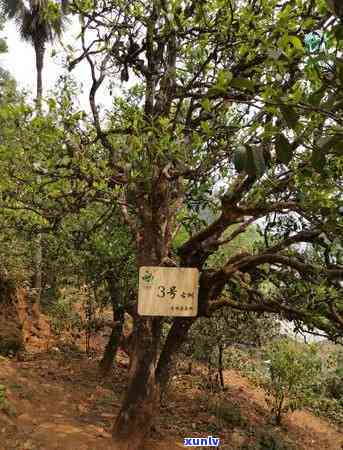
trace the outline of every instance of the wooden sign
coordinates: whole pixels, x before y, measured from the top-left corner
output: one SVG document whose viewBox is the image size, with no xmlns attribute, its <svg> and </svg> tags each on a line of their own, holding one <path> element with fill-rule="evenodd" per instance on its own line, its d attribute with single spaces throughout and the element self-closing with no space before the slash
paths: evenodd
<svg viewBox="0 0 343 450">
<path fill-rule="evenodd" d="M 190 268 L 148 267 L 140 267 L 139 277 L 138 313 L 141 315 L 158 316 L 179 316 L 183 317 L 196 316 L 198 305 L 198 295 L 199 273 L 198 269 Z"/>
</svg>

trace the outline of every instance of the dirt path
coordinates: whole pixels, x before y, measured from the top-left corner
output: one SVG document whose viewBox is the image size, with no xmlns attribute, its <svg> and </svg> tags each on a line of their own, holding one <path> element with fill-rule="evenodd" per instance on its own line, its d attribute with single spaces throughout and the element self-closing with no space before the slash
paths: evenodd
<svg viewBox="0 0 343 450">
<path fill-rule="evenodd" d="M 42 450 L 86 450 L 109 449 L 113 448 L 109 431 L 115 412 L 113 405 L 115 398 L 109 396 L 109 391 L 98 386 L 93 370 L 95 368 L 89 361 L 80 359 L 78 364 L 63 366 L 61 360 L 47 360 L 19 363 L 0 363 L 0 382 L 8 387 L 8 402 L 13 410 L 0 418 L 0 428 L 1 444 L 5 450 L 19 449 Z M 3 421 L 8 426 L 3 427 Z"/>
<path fill-rule="evenodd" d="M 0 414 L 0 450 L 115 450 L 111 437 L 111 427 L 119 407 L 127 376 L 127 370 L 124 366 L 118 366 L 114 371 L 111 381 L 99 382 L 96 373 L 97 362 L 82 355 L 63 355 L 63 353 L 53 352 L 47 354 L 37 355 L 33 360 L 21 362 L 0 358 L 0 384 L 7 386 L 7 407 Z M 253 387 L 248 381 L 233 371 L 227 371 L 225 375 L 228 389 L 225 395 L 230 402 L 236 404 L 240 408 L 245 424 L 229 424 L 219 426 L 212 413 L 207 410 L 208 395 L 196 385 L 197 376 L 179 376 L 174 380 L 172 389 L 158 416 L 156 429 L 146 446 L 147 450 L 171 450 L 183 448 L 183 436 L 203 437 L 211 435 L 220 437 L 222 444 L 220 448 L 224 450 L 238 450 L 244 443 L 253 441 L 255 433 L 268 422 L 268 416 L 262 391 Z M 328 450 L 342 450 L 343 436 L 329 423 L 312 415 L 304 410 L 290 415 L 285 422 L 287 430 L 281 429 L 277 432 L 292 436 L 292 441 L 297 443 L 299 449 Z M 248 448 L 255 450 L 254 446 Z"/>
</svg>

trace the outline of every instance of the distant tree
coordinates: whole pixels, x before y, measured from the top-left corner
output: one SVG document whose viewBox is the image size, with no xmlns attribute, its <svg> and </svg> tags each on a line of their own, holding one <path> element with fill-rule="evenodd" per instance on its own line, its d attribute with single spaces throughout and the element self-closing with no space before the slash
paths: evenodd
<svg viewBox="0 0 343 450">
<path fill-rule="evenodd" d="M 27 265 L 29 251 L 29 247 L 25 241 L 24 236 L 20 234 L 10 222 L 7 217 L 4 221 L 2 216 L 0 227 L 0 266 L 13 276 L 16 279 L 23 277 L 28 276 Z M 22 94 L 18 91 L 16 81 L 9 72 L 5 68 L 0 66 L 0 108 L 3 114 L 10 106 L 14 107 L 20 103 L 22 99 Z M 0 37 L 0 54 L 7 51 L 6 41 Z M 4 144 L 6 139 L 6 132 L 3 127 L 0 137 L 0 146 Z M 0 32 L 3 30 L 4 18 L 0 17 Z M 11 125 L 15 126 L 14 121 Z M 6 198 L 6 196 L 1 198 Z"/>
<path fill-rule="evenodd" d="M 119 346 L 126 347 L 123 331 L 125 312 L 132 314 L 132 310 L 134 306 L 137 293 L 137 281 L 135 254 L 132 237 L 127 228 L 115 211 L 115 206 L 109 205 L 109 209 L 92 204 L 67 229 L 69 235 L 62 238 L 68 248 L 69 261 L 68 265 L 70 271 L 82 279 L 93 289 L 95 293 L 100 292 L 100 296 L 96 293 L 95 298 L 103 306 L 110 306 L 113 315 L 112 330 L 102 358 L 99 365 L 100 372 L 103 377 L 109 374 L 113 364 Z M 98 223 L 99 213 L 103 218 L 103 223 Z"/>
<path fill-rule="evenodd" d="M 302 345 L 290 340 L 282 339 L 271 344 L 267 353 L 269 370 L 269 376 L 267 380 L 264 384 L 267 394 L 266 400 L 270 406 L 275 418 L 277 424 L 281 425 L 282 416 L 289 410 L 293 411 L 309 404 L 314 395 L 314 390 L 319 383 L 321 375 L 321 360 L 315 345 Z"/>
<path fill-rule="evenodd" d="M 225 350 L 235 345 L 241 345 L 252 348 L 256 348 L 260 347 L 274 337 L 278 335 L 280 327 L 279 323 L 272 318 L 265 315 L 258 315 L 254 313 L 233 311 L 229 309 L 225 309 L 217 312 L 210 318 L 202 318 L 195 323 L 190 331 L 186 346 L 186 354 L 191 357 L 207 363 L 210 372 L 216 369 L 218 374 L 218 380 L 222 388 L 225 387 L 224 383 L 223 370 L 225 367 Z"/>
<path fill-rule="evenodd" d="M 68 0 L 62 0 L 60 4 L 47 0 L 29 0 L 27 3 L 22 0 L 0 0 L 0 9 L 4 17 L 15 20 L 15 22 L 18 27 L 21 38 L 33 45 L 36 57 L 37 82 L 36 87 L 36 97 L 39 110 L 43 93 L 42 76 L 46 43 L 53 42 L 56 37 L 61 36 L 63 29 L 63 16 L 66 12 L 68 7 Z"/>
<path fill-rule="evenodd" d="M 5 92 L 7 91 L 8 87 L 8 81 L 10 77 L 9 73 L 2 67 L 0 65 L 0 102 L 4 102 Z M 7 50 L 7 45 L 5 39 L 0 35 L 0 54 L 5 53 Z M 0 33 L 1 33 L 3 29 L 4 21 L 3 17 L 1 17 L 0 20 Z"/>
<path fill-rule="evenodd" d="M 14 19 L 18 27 L 20 36 L 26 41 L 32 44 L 35 50 L 37 78 L 36 91 L 37 110 L 40 114 L 43 92 L 42 73 L 43 69 L 46 44 L 54 41 L 55 37 L 61 36 L 64 23 L 63 19 L 68 7 L 68 0 L 62 0 L 60 4 L 47 0 L 29 0 L 27 3 L 22 0 L 0 0 L 0 10 L 6 18 Z M 38 233 L 34 256 L 35 266 L 33 286 L 36 290 L 37 296 L 37 300 L 39 303 L 42 285 L 42 254 L 41 235 Z"/>
<path fill-rule="evenodd" d="M 4 105 L 9 103 L 10 102 L 14 102 L 17 98 L 18 100 L 18 93 L 16 87 L 16 83 L 15 79 L 11 76 L 9 72 L 0 67 L 0 103 Z"/>
</svg>

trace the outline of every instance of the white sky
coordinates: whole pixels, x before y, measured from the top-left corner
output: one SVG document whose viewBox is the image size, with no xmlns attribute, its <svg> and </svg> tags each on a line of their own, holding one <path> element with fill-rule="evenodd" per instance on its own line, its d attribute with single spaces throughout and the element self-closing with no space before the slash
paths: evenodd
<svg viewBox="0 0 343 450">
<path fill-rule="evenodd" d="M 8 22 L 5 27 L 0 36 L 6 38 L 8 48 L 8 52 L 0 56 L 0 66 L 9 71 L 16 80 L 19 88 L 25 89 L 34 99 L 36 87 L 36 79 L 35 56 L 33 47 L 19 38 L 18 31 L 13 22 Z M 43 82 L 44 94 L 47 95 L 48 91 L 54 88 L 59 76 L 65 72 L 62 63 L 62 57 L 65 53 L 58 42 L 53 46 L 49 45 L 46 50 L 44 63 L 43 76 Z M 78 99 L 80 104 L 83 109 L 89 110 L 88 97 L 87 93 L 90 83 L 90 74 L 86 63 L 81 63 L 71 72 L 75 79 L 84 86 L 84 93 Z M 73 21 L 72 25 L 68 25 L 68 30 L 63 36 L 63 41 L 64 45 L 69 44 L 75 45 L 75 38 L 77 34 L 78 27 L 77 21 Z M 100 100 L 101 104 L 109 106 L 111 101 L 108 95 L 103 94 L 99 91 L 98 101 Z M 51 53 L 53 48 L 57 51 L 57 55 L 52 58 Z"/>
</svg>

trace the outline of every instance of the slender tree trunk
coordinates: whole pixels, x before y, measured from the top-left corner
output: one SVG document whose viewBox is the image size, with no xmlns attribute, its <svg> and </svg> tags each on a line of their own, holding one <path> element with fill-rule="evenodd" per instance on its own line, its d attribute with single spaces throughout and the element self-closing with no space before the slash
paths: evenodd
<svg viewBox="0 0 343 450">
<path fill-rule="evenodd" d="M 39 314 L 42 285 L 42 240 L 41 233 L 38 233 L 35 240 L 35 245 L 33 258 L 34 266 L 33 287 L 35 290 L 35 310 L 36 314 Z M 36 98 L 37 114 L 40 115 L 42 111 L 42 98 L 43 94 L 42 75 L 44 58 L 45 48 L 44 42 L 37 40 L 34 44 L 36 60 L 37 83 L 36 88 Z"/>
<path fill-rule="evenodd" d="M 163 392 L 169 380 L 172 366 L 173 364 L 173 357 L 180 349 L 182 345 L 187 338 L 188 332 L 195 319 L 193 318 L 176 318 L 169 332 L 165 343 L 161 352 L 156 370 L 156 374 L 158 382 L 160 385 L 160 393 Z"/>
<path fill-rule="evenodd" d="M 45 47 L 44 42 L 40 41 L 42 40 L 37 40 L 34 44 L 36 59 L 36 71 L 37 75 L 36 90 L 36 97 L 37 111 L 40 115 L 41 114 L 42 106 L 43 88 L 42 77 L 44 58 L 45 51 Z"/>
<path fill-rule="evenodd" d="M 99 371 L 101 376 L 105 377 L 110 373 L 120 342 L 123 330 L 124 318 L 124 310 L 120 303 L 120 299 L 121 295 L 117 281 L 114 274 L 110 274 L 107 279 L 107 282 L 110 293 L 112 306 L 113 314 L 114 325 L 102 359 L 99 365 Z"/>
<path fill-rule="evenodd" d="M 42 289 L 43 291 L 46 287 L 47 288 L 49 293 L 48 297 L 48 301 L 50 302 L 55 300 L 57 296 L 58 292 L 58 288 L 59 284 L 58 283 L 58 279 L 56 275 L 56 272 L 55 267 L 50 268 L 50 266 L 47 274 L 45 271 L 46 278 L 45 280 L 43 276 L 42 285 Z"/>
<path fill-rule="evenodd" d="M 282 412 L 284 401 L 284 397 L 282 394 L 281 398 L 278 398 L 276 402 L 275 415 L 275 421 L 278 426 L 281 425 L 282 419 Z"/>
<path fill-rule="evenodd" d="M 42 269 L 41 271 L 42 263 L 42 244 L 41 233 L 38 233 L 35 239 L 34 244 L 34 253 L 33 257 L 34 261 L 34 270 L 33 283 L 33 287 L 35 291 L 35 306 L 34 308 L 37 315 L 38 313 L 39 315 L 42 284 Z"/>
<path fill-rule="evenodd" d="M 218 348 L 218 370 L 220 382 L 220 384 L 223 390 L 225 387 L 225 386 L 223 374 L 223 352 L 224 348 L 223 343 L 219 343 Z"/>
<path fill-rule="evenodd" d="M 214 382 L 213 381 L 213 371 L 211 355 L 208 355 L 207 363 L 208 373 L 208 381 L 211 388 L 212 390 Z"/>
<path fill-rule="evenodd" d="M 192 375 L 192 371 L 193 365 L 192 359 L 188 364 L 187 374 L 190 375 Z"/>
<path fill-rule="evenodd" d="M 117 317 L 117 320 L 114 325 L 108 342 L 105 349 L 104 354 L 99 364 L 99 372 L 102 377 L 106 377 L 110 372 L 115 359 L 116 354 L 118 349 L 121 336 L 122 335 L 124 314 L 123 313 L 122 317 Z"/>
</svg>

